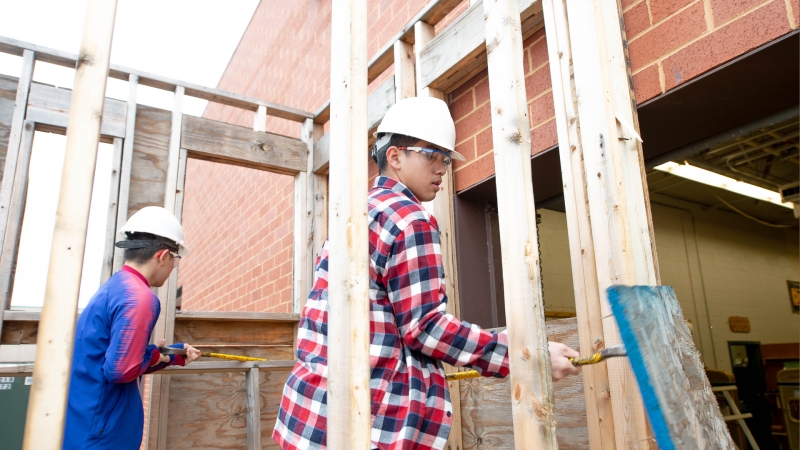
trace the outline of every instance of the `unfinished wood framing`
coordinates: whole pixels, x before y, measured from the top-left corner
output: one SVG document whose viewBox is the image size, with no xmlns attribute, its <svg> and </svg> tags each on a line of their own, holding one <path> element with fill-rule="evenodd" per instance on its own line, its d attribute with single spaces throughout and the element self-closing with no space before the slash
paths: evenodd
<svg viewBox="0 0 800 450">
<path fill-rule="evenodd" d="M 123 138 L 113 138 L 113 144 L 108 207 L 106 218 L 106 225 L 105 248 L 102 263 L 100 282 L 102 285 L 110 278 L 113 273 L 114 253 L 117 230 L 117 220 L 118 204 L 120 185 L 120 175 L 123 153 Z"/>
<path fill-rule="evenodd" d="M 483 3 L 485 18 L 493 140 L 498 194 L 498 205 L 505 299 L 506 320 L 508 327 L 510 380 L 513 392 L 512 407 L 516 448 L 557 448 L 555 433 L 555 409 L 550 371 L 550 360 L 544 322 L 538 245 L 530 163 L 531 145 L 524 77 L 522 47 L 523 38 L 518 23 L 507 18 L 519 18 L 519 6 L 516 0 L 488 0 Z"/>
<path fill-rule="evenodd" d="M 364 154 L 367 147 L 367 68 L 366 64 L 367 38 L 367 0 L 334 0 L 332 7 L 331 110 L 330 180 L 329 263 L 328 359 L 331 376 L 328 381 L 327 404 L 327 445 L 333 450 L 369 450 L 371 425 L 369 352 L 370 320 L 368 267 L 369 263 L 367 219 L 367 159 Z"/>
<path fill-rule="evenodd" d="M 572 57 L 564 0 L 543 0 L 543 16 L 548 37 L 547 41 L 561 165 L 565 207 L 567 221 L 573 283 L 580 340 L 580 347 L 585 353 L 602 350 L 604 339 L 600 292 L 598 287 L 590 220 L 583 183 L 583 148 L 580 141 L 579 122 L 576 107 L 577 101 L 572 76 Z M 607 365 L 588 365 L 582 368 L 590 449 L 616 448 Z"/>
<path fill-rule="evenodd" d="M 97 149 L 99 140 L 116 6 L 116 1 L 91 0 L 88 2 L 81 47 L 82 63 L 77 65 L 74 85 L 75 91 L 70 109 L 64 165 L 62 178 L 40 330 L 42 337 L 37 349 L 36 364 L 39 369 L 35 374 L 28 407 L 23 448 L 27 450 L 55 450 L 61 448 L 74 337 L 75 323 Z"/>
<path fill-rule="evenodd" d="M 129 91 L 128 95 L 126 119 L 125 134 L 123 145 L 123 154 L 120 168 L 119 191 L 117 211 L 115 241 L 119 236 L 119 232 L 124 225 L 128 218 L 131 174 L 131 169 L 133 157 L 133 148 L 137 110 L 138 75 L 130 75 L 128 82 Z M 114 247 L 114 257 L 112 273 L 114 273 L 122 267 L 124 250 Z"/>
<path fill-rule="evenodd" d="M 413 46 L 405 42 L 399 40 L 394 42 L 394 59 L 395 63 L 394 74 L 394 81 L 396 98 L 396 102 L 406 98 L 416 96 Z"/>
<path fill-rule="evenodd" d="M 257 365 L 246 372 L 246 392 L 247 414 L 247 449 L 261 449 L 260 415 L 259 370 Z"/>
</svg>

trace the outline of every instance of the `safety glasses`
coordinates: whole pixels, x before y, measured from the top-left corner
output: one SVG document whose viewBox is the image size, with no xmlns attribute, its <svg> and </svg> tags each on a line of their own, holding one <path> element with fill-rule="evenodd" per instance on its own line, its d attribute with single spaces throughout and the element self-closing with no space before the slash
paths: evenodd
<svg viewBox="0 0 800 450">
<path fill-rule="evenodd" d="M 437 154 L 443 155 L 442 161 L 445 167 L 449 167 L 452 163 L 452 159 L 447 151 L 442 150 L 433 148 L 417 147 L 396 147 L 400 150 L 409 151 L 413 151 L 419 153 L 429 164 L 433 164 L 437 158 Z"/>
<path fill-rule="evenodd" d="M 173 268 L 177 268 L 181 259 L 181 257 L 177 252 L 169 251 L 170 255 L 174 258 L 174 264 Z"/>
</svg>

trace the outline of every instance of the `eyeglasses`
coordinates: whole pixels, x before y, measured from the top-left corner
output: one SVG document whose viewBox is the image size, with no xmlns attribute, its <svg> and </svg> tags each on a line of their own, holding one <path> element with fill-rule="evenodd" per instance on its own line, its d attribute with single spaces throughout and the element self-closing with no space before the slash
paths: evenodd
<svg viewBox="0 0 800 450">
<path fill-rule="evenodd" d="M 442 161 L 445 168 L 450 166 L 452 162 L 452 158 L 449 156 L 449 152 L 442 150 L 433 148 L 417 147 L 396 147 L 400 150 L 408 151 L 412 151 L 416 152 L 422 156 L 429 164 L 433 164 L 437 159 L 437 154 L 443 155 Z"/>
<path fill-rule="evenodd" d="M 170 255 L 174 258 L 174 264 L 173 268 L 177 268 L 181 259 L 181 257 L 178 253 L 170 251 L 169 250 Z"/>
</svg>

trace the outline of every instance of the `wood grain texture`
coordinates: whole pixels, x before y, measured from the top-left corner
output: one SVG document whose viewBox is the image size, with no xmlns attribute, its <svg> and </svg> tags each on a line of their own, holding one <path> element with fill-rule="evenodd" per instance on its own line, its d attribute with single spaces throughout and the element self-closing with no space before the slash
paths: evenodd
<svg viewBox="0 0 800 450">
<path fill-rule="evenodd" d="M 556 449 L 554 402 L 551 373 L 545 326 L 535 207 L 532 189 L 530 124 L 524 78 L 522 37 L 518 22 L 520 14 L 519 3 L 515 0 L 488 0 L 483 3 L 491 111 L 492 135 L 496 176 L 499 225 L 505 298 L 505 314 L 508 327 L 508 349 L 515 444 L 517 450 L 533 447 L 544 449 Z"/>
<path fill-rule="evenodd" d="M 262 438 L 260 428 L 261 424 L 260 415 L 260 411 L 261 399 L 259 381 L 259 369 L 255 367 L 246 372 L 246 399 L 247 415 L 246 419 L 247 431 L 247 448 L 250 450 L 259 450 L 262 448 L 261 439 Z"/>
<path fill-rule="evenodd" d="M 581 346 L 588 353 L 599 351 L 604 345 L 600 292 L 598 286 L 590 219 L 586 205 L 584 186 L 583 148 L 579 132 L 580 122 L 576 109 L 577 98 L 572 77 L 572 57 L 565 6 L 563 0 L 543 0 L 543 16 L 548 37 L 547 42 L 561 166 L 571 265 L 578 329 Z M 589 442 L 590 449 L 616 448 L 612 407 L 609 396 L 610 389 L 606 364 L 585 366 L 583 370 Z"/>
<path fill-rule="evenodd" d="M 699 353 L 694 344 L 673 288 L 668 286 L 653 287 L 647 286 L 615 286 L 608 289 L 608 297 L 640 389 L 659 448 L 663 450 L 734 448 L 732 440 L 705 372 Z"/>
<path fill-rule="evenodd" d="M 509 449 L 515 446 L 511 413 L 509 413 L 511 405 L 510 381 L 506 379 L 478 378 L 469 380 L 460 380 L 460 388 L 463 446 L 464 450 L 472 450 Z M 556 419 L 556 438 L 560 449 L 585 449 L 589 446 L 582 375 L 568 377 L 553 383 Z M 548 340 L 560 342 L 578 350 L 577 320 L 573 318 L 556 320 L 546 322 Z"/>
<path fill-rule="evenodd" d="M 205 351 L 235 354 L 246 356 L 265 358 L 272 360 L 290 360 L 294 359 L 293 345 L 296 337 L 294 322 L 253 322 L 190 320 L 176 320 L 174 334 L 175 342 L 187 342 Z"/>
<path fill-rule="evenodd" d="M 138 105 L 136 111 L 135 136 L 130 173 L 128 212 L 125 221 L 136 212 L 147 206 L 163 206 L 167 171 L 171 120 L 172 112 L 142 105 Z"/>
<path fill-rule="evenodd" d="M 184 115 L 181 145 L 189 151 L 189 156 L 192 158 L 292 175 L 307 170 L 306 161 L 308 150 L 301 140 L 264 132 L 258 132 L 251 129 L 207 119 Z"/>
<path fill-rule="evenodd" d="M 26 118 L 35 122 L 61 127 L 67 126 L 72 95 L 72 90 L 60 88 L 32 82 L 30 93 Z M 101 134 L 116 137 L 124 137 L 127 112 L 127 103 L 119 100 L 106 98 L 103 110 L 103 116 L 101 126 Z"/>
<path fill-rule="evenodd" d="M 240 449 L 247 448 L 247 393 L 245 372 L 218 374 L 175 374 L 171 376 L 170 410 L 183 412 L 179 414 L 171 414 L 169 418 L 169 433 L 167 437 L 167 447 L 171 449 Z M 259 373 L 259 395 L 261 439 L 262 448 L 269 449 L 279 448 L 271 438 L 276 419 L 283 386 L 289 374 L 288 370 L 275 371 L 261 369 Z"/>
<path fill-rule="evenodd" d="M 36 344 L 38 329 L 38 322 L 18 321 L 5 321 L 3 325 L 2 334 L 0 337 L 0 345 Z"/>
<path fill-rule="evenodd" d="M 409 97 L 413 97 L 416 95 L 415 82 L 414 57 L 413 46 L 405 42 L 399 40 L 394 42 L 394 57 L 395 65 L 394 70 L 396 102 Z"/>
<path fill-rule="evenodd" d="M 297 323 L 300 319 L 300 314 L 292 313 L 267 313 L 245 312 L 229 312 L 207 311 L 198 311 L 182 310 L 176 312 L 176 320 L 180 321 L 191 320 L 228 321 L 249 321 L 272 322 L 290 322 Z"/>
</svg>

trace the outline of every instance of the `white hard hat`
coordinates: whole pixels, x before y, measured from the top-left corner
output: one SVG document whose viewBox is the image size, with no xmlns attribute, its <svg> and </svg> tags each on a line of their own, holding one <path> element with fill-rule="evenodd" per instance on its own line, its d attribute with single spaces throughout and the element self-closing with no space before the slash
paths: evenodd
<svg viewBox="0 0 800 450">
<path fill-rule="evenodd" d="M 449 151 L 451 158 L 459 160 L 466 160 L 461 154 L 455 151 L 456 133 L 455 126 L 446 103 L 439 99 L 431 97 L 411 97 L 399 101 L 388 110 L 374 135 L 376 139 L 380 134 L 400 134 L 426 141 L 439 146 Z M 388 138 L 379 142 L 377 147 L 380 148 L 388 142 Z"/>
<path fill-rule="evenodd" d="M 181 224 L 175 216 L 164 208 L 155 206 L 148 206 L 140 210 L 130 217 L 120 231 L 120 234 L 140 232 L 141 233 L 149 233 L 169 240 L 178 245 L 178 253 L 181 257 L 185 257 L 189 255 L 189 250 L 184 243 L 184 233 Z M 123 244 L 116 246 L 124 248 L 134 248 Z M 117 244 L 122 244 L 123 241 Z"/>
</svg>

